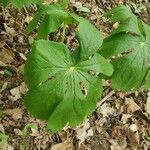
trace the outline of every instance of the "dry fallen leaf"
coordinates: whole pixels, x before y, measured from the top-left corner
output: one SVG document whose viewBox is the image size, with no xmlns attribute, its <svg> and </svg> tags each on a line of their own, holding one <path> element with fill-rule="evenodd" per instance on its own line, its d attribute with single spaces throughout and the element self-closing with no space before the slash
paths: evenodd
<svg viewBox="0 0 150 150">
<path fill-rule="evenodd" d="M 146 113 L 150 115 L 150 92 L 148 92 L 147 96 L 148 94 L 148 97 L 146 102 L 145 109 Z"/>
<path fill-rule="evenodd" d="M 111 150 L 126 150 L 127 144 L 127 140 L 125 136 L 123 135 L 118 139 L 110 139 L 109 142 L 113 145 L 110 146 Z"/>
<path fill-rule="evenodd" d="M 27 60 L 26 56 L 22 53 L 19 53 L 20 57 L 24 60 L 26 61 Z"/>
<path fill-rule="evenodd" d="M 11 117 L 15 120 L 21 119 L 23 114 L 23 110 L 19 109 L 20 108 L 16 108 L 14 109 L 8 109 L 4 111 L 4 113 L 10 116 L 13 116 Z"/>
<path fill-rule="evenodd" d="M 5 130 L 2 124 L 0 124 L 0 131 L 1 133 L 5 133 Z"/>
<path fill-rule="evenodd" d="M 125 103 L 127 106 L 127 111 L 130 115 L 131 114 L 140 109 L 140 107 L 136 104 L 132 98 L 125 98 Z"/>
<path fill-rule="evenodd" d="M 140 139 L 139 133 L 138 132 L 138 128 L 136 124 L 131 124 L 129 127 L 128 131 L 127 136 L 129 140 L 130 145 L 133 149 L 137 149 L 139 145 Z"/>
<path fill-rule="evenodd" d="M 5 143 L 2 147 L 0 145 L 0 150 L 15 150 L 13 146 L 8 144 L 9 143 Z"/>
<path fill-rule="evenodd" d="M 61 138 L 62 143 L 63 142 L 67 140 L 68 136 L 68 132 L 65 132 L 63 131 L 58 133 L 60 138 Z"/>
<path fill-rule="evenodd" d="M 128 120 L 132 115 L 127 114 L 123 114 L 121 120 L 123 123 L 124 124 L 126 124 Z"/>
<path fill-rule="evenodd" d="M 121 129 L 119 126 L 114 126 L 116 127 L 113 127 L 111 135 L 113 139 L 117 139 L 121 137 L 122 134 Z"/>
<path fill-rule="evenodd" d="M 118 4 L 124 4 L 124 1 L 126 0 L 116 0 L 114 1 Z"/>
<path fill-rule="evenodd" d="M 25 19 L 25 22 L 28 23 L 33 19 L 33 18 L 34 17 L 27 15 Z"/>
<path fill-rule="evenodd" d="M 5 82 L 0 90 L 0 93 L 6 89 L 8 84 L 9 83 Z"/>
<path fill-rule="evenodd" d="M 65 142 L 54 145 L 51 147 L 51 150 L 72 150 L 72 147 L 70 142 L 69 141 L 65 141 Z"/>
<path fill-rule="evenodd" d="M 115 109 L 110 106 L 108 105 L 110 104 L 105 103 L 101 106 L 100 107 L 100 112 L 103 116 L 104 117 L 108 117 L 110 115 L 114 114 L 116 112 Z"/>
<path fill-rule="evenodd" d="M 118 144 L 116 140 L 111 139 L 111 140 L 108 141 L 112 144 L 110 147 L 111 150 L 123 150 Z"/>
<path fill-rule="evenodd" d="M 10 50 L 7 49 L 3 47 L 1 48 L 0 49 L 0 62 L 1 60 L 0 66 L 6 66 L 4 65 L 9 64 L 13 62 L 14 60 L 14 53 Z"/>
<path fill-rule="evenodd" d="M 22 94 L 23 96 L 27 90 L 27 88 L 24 82 L 21 84 L 21 85 L 10 90 L 11 96 L 8 97 L 13 101 L 15 101 L 21 98 Z"/>
<path fill-rule="evenodd" d="M 15 35 L 15 30 L 12 28 L 8 27 L 6 23 L 4 23 L 4 27 L 7 33 L 13 36 Z"/>
<path fill-rule="evenodd" d="M 86 119 L 80 126 L 75 129 L 75 130 L 77 134 L 77 139 L 81 140 L 80 141 L 81 144 L 84 140 L 85 141 L 86 138 L 93 135 L 93 131 L 90 130 L 90 126 L 89 119 Z"/>
<path fill-rule="evenodd" d="M 113 24 L 113 28 L 116 29 L 119 27 L 119 23 L 117 22 Z"/>
</svg>

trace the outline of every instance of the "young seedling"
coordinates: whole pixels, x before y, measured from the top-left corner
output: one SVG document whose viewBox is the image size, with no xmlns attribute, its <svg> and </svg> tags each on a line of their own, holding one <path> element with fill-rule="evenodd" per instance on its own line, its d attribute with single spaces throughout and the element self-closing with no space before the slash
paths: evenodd
<svg viewBox="0 0 150 150">
<path fill-rule="evenodd" d="M 28 133 L 29 128 L 30 129 L 33 130 L 37 130 L 38 129 L 37 125 L 33 123 L 30 123 L 28 124 L 23 128 L 21 134 L 22 132 L 22 137 L 24 142 L 26 137 Z M 23 142 L 22 142 L 19 147 L 19 150 L 25 150 L 25 146 Z"/>
<path fill-rule="evenodd" d="M 109 11 L 106 15 L 113 23 L 117 22 L 120 24 L 118 28 L 113 30 L 110 36 L 105 39 L 102 46 L 99 51 L 100 54 L 105 57 L 108 58 L 115 56 L 115 59 L 112 59 L 112 63 L 114 67 L 114 72 L 111 78 L 112 84 L 112 88 L 116 90 L 119 90 L 128 91 L 132 89 L 136 89 L 140 87 L 141 85 L 145 85 L 148 89 L 150 86 L 150 26 L 145 23 L 131 12 L 131 10 L 127 7 L 122 5 Z"/>
<path fill-rule="evenodd" d="M 28 124 L 23 128 L 22 133 L 23 138 L 25 138 L 27 135 L 29 127 L 31 129 L 37 130 L 38 129 L 37 125 L 33 123 L 30 123 Z"/>
</svg>

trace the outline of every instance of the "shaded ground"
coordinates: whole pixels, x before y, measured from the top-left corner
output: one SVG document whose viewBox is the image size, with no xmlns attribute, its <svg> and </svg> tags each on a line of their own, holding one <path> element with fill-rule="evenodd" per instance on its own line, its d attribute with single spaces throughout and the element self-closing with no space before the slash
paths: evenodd
<svg viewBox="0 0 150 150">
<path fill-rule="evenodd" d="M 23 99 L 26 89 L 23 79 L 23 67 L 26 60 L 27 53 L 29 52 L 30 47 L 28 43 L 28 35 L 26 35 L 24 31 L 26 24 L 30 21 L 32 13 L 35 9 L 33 5 L 30 9 L 24 9 L 19 12 L 10 7 L 5 9 L 0 6 L 0 132 L 8 136 L 8 143 L 6 142 L 0 149 L 11 150 L 19 150 L 19 146 L 21 148 L 25 147 L 26 150 L 79 150 L 124 150 L 122 149 L 129 150 L 135 149 L 140 150 L 146 150 L 150 149 L 150 92 L 142 89 L 133 93 L 129 93 L 113 92 L 109 86 L 109 82 L 104 82 L 104 92 L 102 102 L 104 103 L 99 103 L 97 110 L 82 124 L 78 127 L 74 129 L 68 129 L 56 134 L 52 134 L 47 131 L 45 127 L 46 123 L 31 117 L 26 111 L 23 104 Z M 109 0 L 111 1 L 101 0 L 92 1 L 84 0 L 80 2 L 72 0 L 70 5 L 70 9 L 75 11 L 75 6 L 79 5 L 83 5 L 90 9 L 90 13 L 80 14 L 87 18 L 101 30 L 104 36 L 108 34 L 112 27 L 112 24 L 106 23 L 105 18 L 101 18 L 104 12 L 113 7 L 117 4 L 122 3 L 129 5 L 133 10 L 140 17 L 146 22 L 150 24 L 150 2 L 146 1 L 137 1 Z M 70 47 L 74 46 L 72 35 L 68 35 L 66 41 L 67 45 Z M 54 35 L 50 38 L 57 38 L 57 35 Z"/>
</svg>

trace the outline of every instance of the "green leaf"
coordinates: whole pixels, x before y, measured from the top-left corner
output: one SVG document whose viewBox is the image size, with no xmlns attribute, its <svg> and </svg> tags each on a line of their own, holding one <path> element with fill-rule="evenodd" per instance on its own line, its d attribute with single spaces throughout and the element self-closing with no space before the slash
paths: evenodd
<svg viewBox="0 0 150 150">
<path fill-rule="evenodd" d="M 107 57 L 114 56 L 116 57 L 112 62 L 115 71 L 114 72 L 112 78 L 112 88 L 114 89 L 127 91 L 131 89 L 136 89 L 146 82 L 146 84 L 147 88 L 150 84 L 149 80 L 149 76 L 148 76 L 146 81 L 146 77 L 150 67 L 149 63 L 150 61 L 150 43 L 149 45 L 150 39 L 150 34 L 149 36 L 150 31 L 150 27 L 141 21 L 139 19 L 138 23 L 139 31 L 139 35 L 134 35 L 130 33 L 120 32 L 119 34 L 115 33 L 109 37 L 105 39 L 103 44 L 99 52 L 102 56 Z"/>
<path fill-rule="evenodd" d="M 0 133 L 0 146 L 2 146 L 2 145 L 7 143 L 8 137 L 9 136 L 3 133 Z"/>
<path fill-rule="evenodd" d="M 96 53 L 93 57 L 86 61 L 84 61 L 78 64 L 78 66 L 81 70 L 86 71 L 90 70 L 95 72 L 95 73 L 99 72 L 98 73 L 100 72 L 108 76 L 111 76 L 113 71 L 113 68 L 105 58 L 100 55 Z"/>
<path fill-rule="evenodd" d="M 114 8 L 106 13 L 105 16 L 111 20 L 113 22 L 119 22 L 119 27 L 112 32 L 111 35 L 123 32 L 127 32 L 127 33 L 129 32 L 133 34 L 138 34 L 142 33 L 140 32 L 138 19 L 132 12 L 129 8 L 123 5 L 119 5 L 118 7 Z"/>
<path fill-rule="evenodd" d="M 150 51 L 149 53 L 150 47 L 150 46 L 146 45 L 142 47 L 140 45 L 139 48 L 135 49 L 134 50 L 133 52 L 126 56 L 119 58 L 112 62 L 112 65 L 113 63 L 115 69 L 114 73 L 112 77 L 112 87 L 115 89 L 120 89 L 126 91 L 127 91 L 131 89 L 136 89 L 142 85 L 143 81 L 144 81 L 147 74 L 147 72 L 149 69 Z M 137 44 L 141 45 L 138 43 L 137 43 Z"/>
<path fill-rule="evenodd" d="M 33 16 L 33 18 L 26 28 L 26 30 L 29 34 L 31 32 L 36 28 L 41 17 L 41 9 L 38 9 Z"/>
<path fill-rule="evenodd" d="M 68 0 L 58 0 L 58 4 L 60 4 L 63 8 L 67 7 L 70 1 Z"/>
<path fill-rule="evenodd" d="M 46 15 L 39 27 L 38 30 L 38 38 L 40 39 L 44 38 L 42 39 L 47 39 L 45 38 L 49 35 L 48 34 L 53 32 L 57 30 L 64 21 L 64 18 L 66 18 L 66 15 L 62 14 L 62 13 L 58 15 L 57 12 L 56 14 Z"/>
<path fill-rule="evenodd" d="M 112 65 L 109 63 L 102 57 L 98 54 L 96 54 L 92 57 L 85 60 L 79 61 L 77 64 L 73 59 L 72 54 L 69 50 L 64 44 L 60 43 L 39 40 L 34 43 L 31 54 L 28 59 L 25 68 L 25 80 L 28 86 L 29 90 L 25 98 L 25 104 L 30 113 L 39 118 L 48 120 L 48 128 L 55 132 L 60 130 L 67 124 L 73 127 L 80 123 L 83 119 L 93 111 L 96 105 L 97 100 L 100 96 L 102 91 L 102 86 L 100 78 L 95 75 L 91 74 L 90 71 L 95 71 L 99 74 L 100 73 L 107 75 L 112 75 Z M 105 67 L 109 69 L 107 71 Z"/>
<path fill-rule="evenodd" d="M 32 21 L 28 25 L 26 30 L 30 33 L 33 29 L 37 27 L 38 23 L 39 22 L 41 17 L 43 17 L 42 21 L 41 22 L 39 27 L 38 28 L 38 38 L 41 39 L 46 39 L 48 35 L 49 34 L 56 31 L 68 16 L 68 13 L 63 10 L 59 5 L 55 5 L 55 4 L 53 5 L 42 5 L 37 11 L 34 16 Z"/>
<path fill-rule="evenodd" d="M 27 124 L 24 128 L 23 127 L 22 134 L 24 138 L 28 135 L 27 134 L 29 128 L 37 130 L 38 129 L 37 125 L 33 123 L 31 123 Z"/>
<path fill-rule="evenodd" d="M 23 1 L 17 0 L 12 0 L 12 3 L 14 7 L 18 8 L 22 8 L 23 6 L 27 6 L 27 7 L 32 4 L 41 4 L 41 0 L 21 0 Z"/>
<path fill-rule="evenodd" d="M 131 17 L 130 17 L 125 20 L 121 23 L 117 29 L 113 30 L 113 33 L 112 31 L 111 35 L 116 34 L 123 32 L 129 33 L 128 32 L 132 34 L 141 34 L 141 32 L 139 28 L 138 19 L 137 17 L 133 16 Z"/>
<path fill-rule="evenodd" d="M 105 17 L 109 18 L 112 22 L 120 22 L 125 20 L 130 17 L 133 17 L 134 15 L 132 12 L 127 6 L 123 5 L 121 5 L 117 6 L 117 7 L 112 9 L 105 14 Z"/>
<path fill-rule="evenodd" d="M 72 17 L 78 24 L 84 21 L 88 21 L 82 17 L 77 15 L 78 14 L 72 13 L 70 13 L 70 17 L 71 15 Z"/>
<path fill-rule="evenodd" d="M 21 144 L 20 143 L 19 150 L 25 150 L 25 145 Z"/>
<path fill-rule="evenodd" d="M 109 37 L 105 38 L 101 48 L 100 49 L 99 53 L 106 58 L 108 58 L 112 56 L 117 56 L 117 55 L 122 53 L 125 52 L 132 51 L 132 50 L 134 46 L 134 45 L 139 46 L 135 44 L 140 43 L 140 38 L 137 36 L 136 35 L 134 36 L 130 34 L 122 33 L 119 34 L 113 35 Z"/>
<path fill-rule="evenodd" d="M 150 86 L 150 70 L 147 74 L 146 80 L 145 83 L 146 88 L 148 88 L 149 90 Z"/>
<path fill-rule="evenodd" d="M 1 2 L 5 8 L 10 2 L 10 0 L 0 0 L 0 4 Z"/>
<path fill-rule="evenodd" d="M 80 59 L 84 60 L 85 59 L 86 59 L 97 51 L 98 51 L 98 50 L 102 44 L 103 39 L 102 36 L 98 30 L 99 29 L 97 29 L 91 24 L 87 21 L 84 20 L 80 22 L 78 27 L 77 30 L 77 38 L 80 44 Z"/>
</svg>

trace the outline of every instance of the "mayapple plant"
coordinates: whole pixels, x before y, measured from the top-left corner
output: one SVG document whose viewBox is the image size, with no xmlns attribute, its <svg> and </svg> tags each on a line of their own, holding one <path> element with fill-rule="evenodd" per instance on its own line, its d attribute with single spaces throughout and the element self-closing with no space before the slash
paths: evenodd
<svg viewBox="0 0 150 150">
<path fill-rule="evenodd" d="M 113 89 L 118 90 L 128 91 L 132 89 L 134 90 L 138 89 L 143 84 L 146 88 L 150 88 L 150 26 L 145 23 L 131 12 L 131 10 L 127 7 L 123 5 L 121 5 L 116 8 L 113 9 L 108 12 L 107 12 L 105 16 L 109 18 L 113 23 L 117 22 L 119 23 L 119 27 L 117 29 L 113 30 L 110 36 L 104 39 L 103 45 L 102 46 L 99 51 L 100 54 L 106 58 L 110 58 L 115 55 L 115 59 L 112 59 L 111 63 L 113 64 L 114 68 L 114 72 L 112 76 L 111 75 L 112 87 Z"/>
<path fill-rule="evenodd" d="M 60 130 L 67 124 L 72 127 L 77 125 L 87 116 L 91 114 L 94 110 L 96 106 L 97 101 L 100 97 L 102 92 L 102 87 L 101 78 L 97 75 L 101 73 L 108 76 L 112 75 L 113 69 L 112 65 L 104 58 L 100 54 L 96 53 L 102 44 L 103 39 L 99 31 L 89 22 L 83 18 L 71 13 L 70 13 L 65 10 L 66 2 L 64 6 L 58 2 L 57 4 L 49 5 L 41 5 L 35 14 L 32 20 L 27 27 L 27 31 L 30 32 L 38 26 L 38 40 L 33 43 L 32 50 L 30 56 L 29 56 L 25 66 L 25 81 L 29 89 L 28 93 L 25 97 L 25 105 L 29 112 L 37 118 L 44 120 L 48 120 L 48 128 L 55 132 Z M 77 23 L 76 36 L 79 43 L 79 47 L 73 50 L 72 52 L 62 43 L 51 41 L 46 40 L 49 34 L 56 31 L 62 24 L 69 24 L 72 23 Z M 42 16 L 43 18 L 39 26 L 39 21 L 40 21 Z"/>
<path fill-rule="evenodd" d="M 66 10 L 69 0 L 60 0 L 56 3 L 51 5 L 44 4 L 39 0 L 25 0 L 21 1 L 15 0 L 0 0 L 6 6 L 10 1 L 14 7 L 19 8 L 33 4 L 37 4 L 38 8 L 34 15 L 32 20 L 27 26 L 26 31 L 29 33 L 36 29 L 37 29 L 37 40 L 34 41 L 32 45 L 32 50 L 25 65 L 25 81 L 29 90 L 25 97 L 25 106 L 32 115 L 42 120 L 48 120 L 48 127 L 51 131 L 56 132 L 62 129 L 67 125 L 74 127 L 83 121 L 85 117 L 89 116 L 95 109 L 97 101 L 101 96 L 102 92 L 102 80 L 106 75 L 111 81 L 112 85 L 111 85 L 114 90 L 121 90 L 126 91 L 138 89 L 142 85 L 149 89 L 150 85 L 150 26 L 145 23 L 135 15 L 132 12 L 129 8 L 123 5 L 120 5 L 107 12 L 105 15 L 112 23 L 119 23 L 118 28 L 114 29 L 109 36 L 103 40 L 102 36 L 98 30 L 90 22 L 83 18 Z M 65 44 L 61 42 L 51 41 L 47 40 L 49 35 L 53 32 L 55 32 L 63 25 L 67 25 L 71 24 L 77 24 L 76 32 L 76 38 L 80 46 L 70 51 Z M 105 59 L 109 58 L 111 63 Z"/>
<path fill-rule="evenodd" d="M 97 75 L 101 73 L 108 76 L 112 75 L 113 69 L 112 65 L 104 58 L 99 54 L 97 52 L 100 47 L 102 43 L 102 38 L 100 32 L 91 24 L 86 20 L 82 18 L 75 20 L 78 21 L 78 26 L 76 32 L 76 37 L 79 43 L 79 47 L 72 52 L 62 43 L 44 40 L 38 40 L 34 42 L 30 56 L 29 56 L 25 66 L 25 80 L 28 86 L 29 90 L 25 98 L 25 104 L 30 113 L 40 119 L 48 120 L 48 128 L 55 132 L 60 130 L 67 124 L 72 127 L 77 125 L 87 116 L 91 114 L 94 110 L 96 106 L 97 101 L 100 97 L 102 90 L 101 78 Z"/>
</svg>

